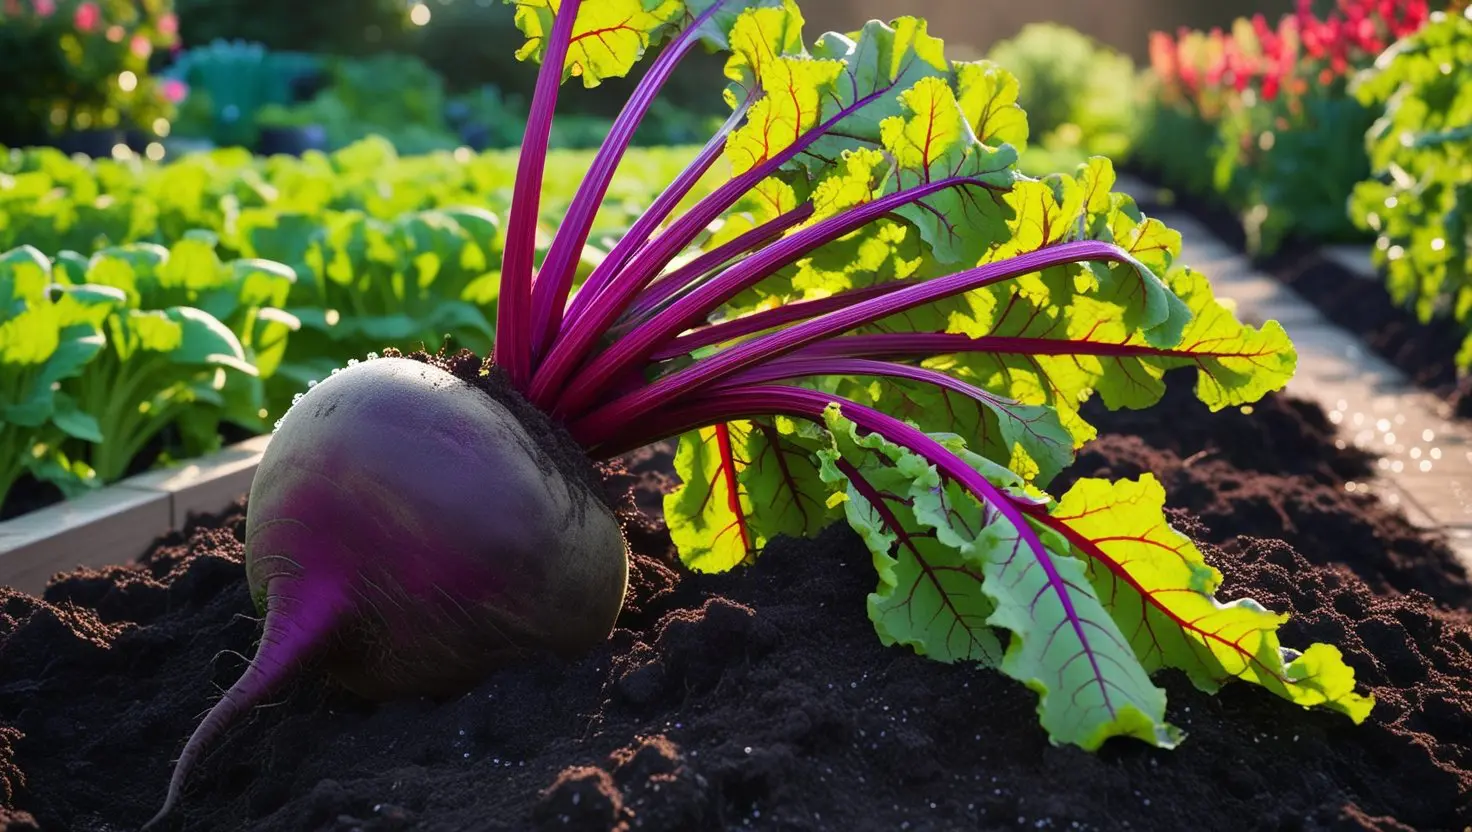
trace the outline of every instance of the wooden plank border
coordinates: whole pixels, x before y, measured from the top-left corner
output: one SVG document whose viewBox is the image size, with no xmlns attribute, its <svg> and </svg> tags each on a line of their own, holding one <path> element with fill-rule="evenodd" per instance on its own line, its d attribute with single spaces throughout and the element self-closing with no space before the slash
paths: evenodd
<svg viewBox="0 0 1472 832">
<path fill-rule="evenodd" d="M 157 538 L 184 527 L 191 514 L 217 512 L 229 506 L 236 498 L 247 493 L 270 436 L 262 435 L 185 463 L 131 477 L 88 494 L 0 522 L 0 583 L 38 596 L 53 575 L 81 566 L 93 568 L 128 562 L 142 555 Z"/>
</svg>

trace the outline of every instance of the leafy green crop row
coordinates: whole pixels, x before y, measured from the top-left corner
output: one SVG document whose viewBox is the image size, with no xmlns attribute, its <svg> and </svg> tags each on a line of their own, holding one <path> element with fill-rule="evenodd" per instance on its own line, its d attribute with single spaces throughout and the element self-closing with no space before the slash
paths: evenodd
<svg viewBox="0 0 1472 832">
<path fill-rule="evenodd" d="M 1472 229 L 1468 216 L 1472 209 L 1472 10 L 1459 15 L 1437 14 L 1426 28 L 1390 48 L 1374 66 L 1356 79 L 1355 94 L 1367 105 L 1384 106 L 1384 113 L 1371 130 L 1368 141 L 1374 176 L 1355 187 L 1351 210 L 1357 223 L 1378 235 L 1373 255 L 1395 301 L 1412 306 L 1423 322 L 1445 312 L 1472 327 Z M 1472 367 L 1472 339 L 1469 335 L 1456 360 L 1462 368 Z"/>
<path fill-rule="evenodd" d="M 288 264 L 297 275 L 285 307 L 303 323 L 267 408 L 278 414 L 293 391 L 347 357 L 387 344 L 438 343 L 447 334 L 463 345 L 483 349 L 489 346 L 499 268 L 500 222 L 493 206 L 507 204 L 514 175 L 515 156 L 504 152 L 440 154 L 402 159 L 386 141 L 375 137 L 335 153 L 263 159 L 239 150 L 220 150 L 161 165 L 140 160 L 83 162 L 49 149 L 11 151 L 0 173 L 0 250 L 26 244 L 49 254 L 65 251 L 91 252 L 111 246 L 142 242 L 165 243 L 199 231 L 213 234 L 221 258 L 265 258 Z M 650 199 L 647 183 L 667 180 L 695 151 L 678 149 L 632 151 L 625 174 L 615 181 L 584 258 L 589 269 L 598 258 L 607 236 L 630 223 L 633 213 Z M 546 237 L 590 164 L 591 153 L 570 150 L 555 157 L 542 205 Z"/>
<path fill-rule="evenodd" d="M 407 212 L 462 205 L 503 206 L 509 202 L 517 158 L 515 151 L 449 152 L 402 158 L 386 140 L 372 137 L 331 154 L 309 153 L 302 157 L 256 157 L 238 148 L 186 156 L 164 165 L 138 159 L 81 161 L 50 148 L 0 151 L 0 250 L 28 244 L 48 252 L 64 250 L 91 251 L 109 245 L 141 241 L 166 243 L 195 228 L 225 232 L 241 210 L 258 208 L 319 218 L 331 211 L 356 211 L 387 221 Z M 697 152 L 692 148 L 635 149 L 629 153 L 620 176 L 610 188 L 610 209 L 600 214 L 600 232 L 624 227 L 649 195 L 650 183 L 667 181 Z M 552 159 L 541 212 L 549 223 L 556 219 L 591 163 L 592 151 L 562 151 Z"/>
<path fill-rule="evenodd" d="M 106 249 L 89 257 L 69 251 L 50 259 L 33 247 L 21 247 L 0 255 L 0 404 L 0 502 L 23 472 L 55 485 L 68 495 L 121 478 L 166 427 L 175 430 L 174 452 L 198 454 L 219 446 L 219 423 L 225 419 L 247 427 L 263 427 L 264 385 L 281 363 L 287 336 L 297 323 L 279 308 L 286 300 L 295 276 L 283 265 L 259 260 L 220 261 L 207 234 L 190 234 L 169 249 L 146 243 Z"/>
</svg>

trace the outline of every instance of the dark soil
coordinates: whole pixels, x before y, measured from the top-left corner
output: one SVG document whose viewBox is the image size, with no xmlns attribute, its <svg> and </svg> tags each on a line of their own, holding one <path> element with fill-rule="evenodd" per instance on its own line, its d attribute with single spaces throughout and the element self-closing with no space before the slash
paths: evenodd
<svg viewBox="0 0 1472 832">
<path fill-rule="evenodd" d="M 865 614 L 865 596 L 876 584 L 869 556 L 852 532 L 839 525 L 812 541 L 777 540 L 754 567 L 725 576 L 688 576 L 669 567 L 668 541 L 655 525 L 635 530 L 636 561 L 629 605 L 611 642 L 578 662 L 536 661 L 496 676 L 455 701 L 368 704 L 309 676 L 227 735 L 196 771 L 170 829 L 207 830 L 877 830 L 1148 829 L 1171 830 L 1463 830 L 1472 821 L 1472 588 L 1450 553 L 1369 497 L 1346 491 L 1344 483 L 1366 473 L 1368 461 L 1338 452 L 1325 416 L 1312 406 L 1275 396 L 1252 409 L 1211 414 L 1188 398 L 1189 376 L 1177 376 L 1164 403 L 1145 414 L 1110 414 L 1068 477 L 1156 472 L 1170 491 L 1175 521 L 1226 575 L 1226 599 L 1250 593 L 1272 608 L 1294 612 L 1284 643 L 1335 642 L 1379 703 L 1366 724 L 1299 708 L 1246 684 L 1205 696 L 1172 672 L 1159 676 L 1171 697 L 1170 717 L 1190 735 L 1176 752 L 1119 739 L 1096 754 L 1050 745 L 1036 722 L 1034 694 L 996 673 L 944 665 L 880 644 Z M 135 830 L 162 801 L 172 760 L 204 710 L 240 673 L 259 633 L 242 575 L 239 507 L 161 542 L 140 565 L 79 572 L 51 584 L 43 600 L 0 589 L 0 828 L 57 830 Z M 670 457 L 667 449 L 643 452 L 623 480 L 640 484 L 640 504 L 655 509 Z"/>
<path fill-rule="evenodd" d="M 1446 399 L 1456 417 L 1472 418 L 1472 378 L 1459 372 L 1454 361 L 1466 334 L 1460 325 L 1445 317 L 1423 324 L 1413 312 L 1396 303 L 1382 281 L 1365 279 L 1325 256 L 1319 244 L 1313 240 L 1290 237 L 1278 251 L 1252 259 L 1259 269 L 1295 290 L 1330 320 L 1360 337 L 1379 355 L 1400 369 L 1418 386 Z M 1247 240 L 1241 221 L 1230 211 L 1206 198 L 1176 192 L 1169 208 L 1188 212 L 1230 246 L 1245 254 Z M 1158 177 L 1148 170 L 1132 168 L 1129 172 L 1157 189 L 1162 188 Z M 1150 214 L 1166 206 L 1149 193 L 1140 197 L 1141 207 Z"/>
</svg>

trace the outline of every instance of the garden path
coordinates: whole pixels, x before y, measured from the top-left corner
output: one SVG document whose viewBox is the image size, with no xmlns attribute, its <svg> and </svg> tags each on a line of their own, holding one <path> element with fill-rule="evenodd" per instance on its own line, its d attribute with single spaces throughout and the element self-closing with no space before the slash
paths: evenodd
<svg viewBox="0 0 1472 832">
<path fill-rule="evenodd" d="M 1329 321 L 1316 307 L 1269 275 L 1254 268 L 1248 258 L 1221 240 L 1199 221 L 1183 213 L 1164 211 L 1154 215 L 1184 236 L 1182 260 L 1209 276 L 1217 296 L 1235 303 L 1241 320 L 1257 325 L 1274 318 L 1284 326 L 1299 352 L 1298 370 L 1287 389 L 1293 395 L 1318 403 L 1340 429 L 1343 441 L 1379 455 L 1378 472 L 1373 481 L 1350 483 L 1347 488 L 1373 491 L 1389 504 L 1402 506 L 1411 523 L 1440 532 L 1472 572 L 1472 427 L 1451 417 L 1443 400 L 1418 388 L 1401 371 L 1377 355 L 1353 333 Z M 1117 190 L 1142 194 L 1146 187 L 1121 176 Z"/>
</svg>

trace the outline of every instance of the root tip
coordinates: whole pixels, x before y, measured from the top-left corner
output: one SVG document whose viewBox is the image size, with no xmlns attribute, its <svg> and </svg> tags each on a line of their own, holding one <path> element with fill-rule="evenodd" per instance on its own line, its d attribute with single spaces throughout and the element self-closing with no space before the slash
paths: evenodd
<svg viewBox="0 0 1472 832">
<path fill-rule="evenodd" d="M 139 832 L 145 832 L 159 825 L 172 811 L 176 802 L 176 794 L 171 790 L 163 805 L 155 815 L 148 821 L 140 827 Z"/>
</svg>

